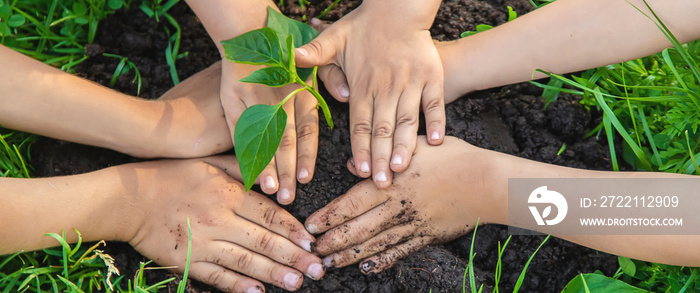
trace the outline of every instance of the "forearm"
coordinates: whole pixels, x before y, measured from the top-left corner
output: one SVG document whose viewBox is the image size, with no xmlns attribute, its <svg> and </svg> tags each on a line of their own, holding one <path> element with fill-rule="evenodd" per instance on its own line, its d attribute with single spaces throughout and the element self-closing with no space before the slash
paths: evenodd
<svg viewBox="0 0 700 293">
<path fill-rule="evenodd" d="M 4 89 L 0 97 L 0 125 L 10 128 L 66 140 L 124 151 L 128 151 L 131 147 L 125 138 L 133 138 L 142 127 L 144 117 L 142 103 L 135 99 L 48 66 L 0 45 L 0 66 L 4 69 L 0 75 L 0 88 Z"/>
<path fill-rule="evenodd" d="M 458 74 L 446 74 L 445 79 L 446 98 L 451 101 L 468 92 L 524 81 L 532 79 L 534 69 L 541 69 L 556 73 L 567 73 L 643 57 L 660 51 L 672 45 L 656 25 L 626 1 L 620 0 L 559 0 L 510 22 L 488 31 L 471 36 L 446 45 L 441 52 L 445 72 Z M 649 0 L 650 6 L 682 43 L 700 38 L 700 24 L 693 13 L 700 8 L 700 2 L 692 0 L 662 1 Z M 646 13 L 651 15 L 641 0 L 629 1 Z M 535 74 L 535 78 L 543 77 L 543 74 Z"/>
<path fill-rule="evenodd" d="M 0 178 L 0 223 L 4 224 L 0 232 L 0 255 L 22 250 L 29 251 L 58 245 L 54 238 L 44 236 L 45 233 L 60 233 L 65 230 L 68 242 L 74 242 L 78 239 L 73 229 L 77 229 L 82 235 L 84 241 L 109 240 L 125 240 L 129 231 L 135 231 L 129 224 L 138 210 L 123 183 L 130 178 L 121 178 L 117 168 L 110 168 L 95 172 L 79 175 L 52 178 L 30 179 Z"/>
<path fill-rule="evenodd" d="M 686 178 L 691 176 L 679 174 L 651 172 L 621 172 L 584 170 L 541 163 L 491 151 L 483 150 L 482 157 L 489 162 L 489 166 L 503 166 L 486 170 L 486 190 L 492 190 L 485 194 L 484 210 L 489 211 L 488 215 L 484 215 L 488 222 L 508 225 L 508 178 Z M 601 251 L 632 258 L 669 264 L 696 266 L 700 265 L 700 256 L 695 253 L 690 253 L 698 250 L 700 235 L 555 235 L 555 236 Z M 579 198 L 572 198 L 576 195 L 567 194 L 567 202 L 578 202 Z"/>
<path fill-rule="evenodd" d="M 271 0 L 257 0 L 253 1 L 239 0 L 234 1 L 220 0 L 186 0 L 188 4 L 198 17 L 214 42 L 219 50 L 220 54 L 224 56 L 223 48 L 220 42 L 226 40 L 233 38 L 248 31 L 264 27 L 267 21 L 267 7 L 271 7 L 276 10 L 279 10 Z"/>
</svg>

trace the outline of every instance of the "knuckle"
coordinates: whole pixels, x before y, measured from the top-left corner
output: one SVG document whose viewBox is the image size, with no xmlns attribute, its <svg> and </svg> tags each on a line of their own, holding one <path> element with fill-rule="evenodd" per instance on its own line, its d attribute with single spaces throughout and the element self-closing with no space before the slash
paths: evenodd
<svg viewBox="0 0 700 293">
<path fill-rule="evenodd" d="M 273 237 L 272 233 L 266 232 L 261 235 L 260 235 L 257 240 L 257 244 L 261 251 L 265 253 L 267 253 L 272 252 L 276 244 L 275 237 Z"/>
<path fill-rule="evenodd" d="M 300 142 L 305 142 L 307 141 L 316 139 L 318 136 L 319 129 L 317 123 L 311 123 L 300 126 L 297 130 L 297 137 Z"/>
<path fill-rule="evenodd" d="M 424 109 L 425 114 L 428 115 L 432 115 L 442 113 L 444 113 L 444 100 L 441 98 L 434 98 L 432 99 L 428 99 L 425 104 Z"/>
<path fill-rule="evenodd" d="M 204 279 L 205 282 L 215 287 L 221 287 L 222 280 L 224 276 L 222 271 L 218 270 L 209 273 Z"/>
<path fill-rule="evenodd" d="M 238 257 L 236 261 L 237 269 L 235 270 L 240 271 L 244 271 L 251 266 L 253 259 L 253 255 L 252 253 L 248 251 L 243 251 Z"/>
<path fill-rule="evenodd" d="M 362 226 L 357 228 L 356 227 L 355 233 L 354 233 L 357 240 L 358 240 L 361 242 L 363 242 L 368 239 L 373 235 L 370 234 L 372 234 L 368 228 Z"/>
<path fill-rule="evenodd" d="M 403 113 L 398 116 L 397 123 L 397 128 L 406 127 L 414 127 L 417 125 L 418 121 L 418 117 L 415 115 L 411 113 Z"/>
<path fill-rule="evenodd" d="M 360 121 L 356 123 L 352 126 L 352 135 L 370 135 L 372 132 L 372 127 L 370 122 L 365 120 L 366 121 Z"/>
<path fill-rule="evenodd" d="M 284 135 L 281 140 L 280 144 L 279 149 L 278 151 L 285 152 L 293 150 L 296 148 L 296 139 L 294 136 L 290 135 Z"/>
<path fill-rule="evenodd" d="M 277 217 L 278 212 L 278 207 L 274 206 L 269 206 L 265 211 L 263 215 L 263 219 L 265 227 L 270 227 L 274 222 Z"/>
<path fill-rule="evenodd" d="M 348 199 L 348 203 L 349 213 L 354 214 L 360 212 L 361 212 L 363 205 L 364 205 L 362 199 L 358 198 L 349 197 Z"/>
<path fill-rule="evenodd" d="M 374 127 L 372 131 L 372 136 L 375 138 L 390 138 L 392 137 L 394 132 L 393 125 L 390 123 L 386 121 L 379 121 Z"/>
</svg>

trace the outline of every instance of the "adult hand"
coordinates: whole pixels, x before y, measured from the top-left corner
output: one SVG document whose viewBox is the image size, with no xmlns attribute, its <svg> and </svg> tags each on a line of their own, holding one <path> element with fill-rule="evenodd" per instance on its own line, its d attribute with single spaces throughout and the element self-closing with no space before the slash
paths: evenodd
<svg viewBox="0 0 700 293">
<path fill-rule="evenodd" d="M 133 217 L 138 218 L 125 229 L 134 229 L 125 238 L 139 252 L 163 266 L 175 266 L 175 271 L 182 272 L 186 264 L 188 240 L 187 217 L 191 219 L 192 252 L 190 262 L 190 275 L 194 278 L 217 287 L 225 292 L 263 292 L 265 287 L 258 280 L 276 285 L 287 290 L 296 290 L 301 286 L 304 274 L 316 280 L 321 278 L 325 272 L 319 257 L 308 252 L 315 240 L 295 218 L 266 197 L 254 192 L 245 193 L 243 185 L 231 176 L 239 167 L 233 156 L 221 156 L 202 159 L 174 161 L 156 161 L 118 166 L 121 179 L 137 195 L 133 205 Z"/>
<path fill-rule="evenodd" d="M 408 167 L 415 147 L 421 104 L 425 115 L 429 143 L 435 146 L 443 142 L 445 123 L 443 93 L 443 73 L 440 58 L 430 36 L 429 29 L 440 1 L 365 1 L 362 5 L 329 27 L 310 43 L 299 48 L 295 52 L 297 66 L 307 67 L 331 65 L 320 73 L 330 93 L 340 101 L 349 101 L 352 151 L 356 163 L 356 173 L 363 178 L 372 175 L 377 187 L 386 188 L 392 183 L 392 172 L 404 172 Z"/>
<path fill-rule="evenodd" d="M 301 183 L 308 183 L 313 176 L 318 145 L 318 133 L 319 135 L 317 100 L 309 93 L 305 91 L 288 100 L 283 107 L 288 116 L 286 128 L 279 148 L 274 159 L 259 176 L 262 190 L 266 193 L 271 194 L 277 192 L 278 203 L 289 204 L 294 200 L 297 180 Z M 230 137 L 234 136 L 235 126 L 240 116 L 245 109 L 256 104 L 276 104 L 284 99 L 286 95 L 298 87 L 297 85 L 291 85 L 279 88 L 274 88 L 262 85 L 239 82 L 240 79 L 247 76 L 260 67 L 223 61 L 221 82 L 221 100 L 230 132 Z"/>
<path fill-rule="evenodd" d="M 393 186 L 380 190 L 367 180 L 358 184 L 347 193 L 313 214 L 306 221 L 307 230 L 314 234 L 326 232 L 317 238 L 315 252 L 325 257 L 323 261 L 326 267 L 343 267 L 361 260 L 360 268 L 363 273 L 378 273 L 393 266 L 396 261 L 427 245 L 451 240 L 473 229 L 480 216 L 482 223 L 491 220 L 490 213 L 495 205 L 488 201 L 487 171 L 483 167 L 488 166 L 483 151 L 458 139 L 448 137 L 440 147 L 429 147 L 424 137 L 420 137 L 411 166 L 403 173 L 397 174 Z M 349 170 L 355 169 L 349 162 Z"/>
</svg>

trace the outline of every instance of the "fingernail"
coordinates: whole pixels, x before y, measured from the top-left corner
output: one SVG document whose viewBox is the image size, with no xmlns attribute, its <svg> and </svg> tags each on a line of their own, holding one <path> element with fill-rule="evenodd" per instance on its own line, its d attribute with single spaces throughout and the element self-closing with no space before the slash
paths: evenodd
<svg viewBox="0 0 700 293">
<path fill-rule="evenodd" d="M 362 162 L 360 167 L 360 171 L 364 173 L 369 173 L 370 171 L 370 170 L 369 166 L 367 162 Z"/>
<path fill-rule="evenodd" d="M 285 188 L 285 189 L 280 190 L 279 195 L 280 201 L 285 201 L 285 202 L 291 198 L 291 196 L 289 190 Z"/>
<path fill-rule="evenodd" d="M 312 224 L 308 224 L 306 225 L 306 229 L 309 233 L 313 234 L 317 234 L 318 233 L 318 229 L 316 225 Z"/>
<path fill-rule="evenodd" d="M 347 86 L 348 85 L 343 84 L 338 87 L 339 94 L 340 93 L 342 97 L 348 98 L 349 96 L 349 90 Z"/>
<path fill-rule="evenodd" d="M 285 275 L 284 280 L 285 285 L 289 288 L 295 288 L 299 287 L 300 276 L 294 273 L 289 273 Z"/>
<path fill-rule="evenodd" d="M 305 250 L 308 252 L 311 252 L 311 241 L 309 240 L 303 240 L 300 242 L 300 246 Z"/>
<path fill-rule="evenodd" d="M 323 263 L 324 266 L 328 268 L 333 267 L 334 263 L 333 258 L 332 256 L 328 256 L 322 259 Z"/>
<path fill-rule="evenodd" d="M 255 287 L 250 287 L 247 291 L 247 293 L 262 293 L 262 290 L 257 286 L 253 286 Z"/>
<path fill-rule="evenodd" d="M 310 22 L 311 22 L 312 25 L 319 25 L 321 24 L 321 20 L 320 20 L 317 18 L 312 18 Z"/>
<path fill-rule="evenodd" d="M 269 189 L 274 189 L 276 186 L 274 179 L 270 176 L 269 176 L 265 178 L 265 187 Z"/>
<path fill-rule="evenodd" d="M 384 182 L 387 181 L 387 177 L 385 173 L 386 172 L 380 172 L 375 175 L 375 180 L 380 182 Z"/>
<path fill-rule="evenodd" d="M 440 136 L 438 132 L 437 131 L 433 131 L 435 132 L 432 132 L 431 137 L 432 140 L 439 140 L 440 138 Z"/>
<path fill-rule="evenodd" d="M 391 161 L 391 164 L 394 165 L 401 165 L 403 162 L 403 158 L 399 155 L 394 155 Z"/>
<path fill-rule="evenodd" d="M 302 56 L 306 56 L 308 54 L 306 50 L 302 48 L 298 48 L 294 50 L 296 51 L 295 52 L 300 55 Z"/>
<path fill-rule="evenodd" d="M 324 270 L 323 265 L 322 265 L 318 263 L 313 263 L 308 267 L 306 275 L 315 280 L 319 280 L 323 275 L 324 274 Z"/>
<path fill-rule="evenodd" d="M 309 176 L 309 172 L 305 169 L 301 169 L 298 174 L 298 179 L 301 180 L 305 179 Z"/>
</svg>

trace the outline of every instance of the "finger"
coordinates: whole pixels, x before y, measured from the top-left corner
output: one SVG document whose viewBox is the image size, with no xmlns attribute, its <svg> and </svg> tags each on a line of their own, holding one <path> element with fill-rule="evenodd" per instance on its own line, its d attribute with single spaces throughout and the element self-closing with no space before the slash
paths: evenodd
<svg viewBox="0 0 700 293">
<path fill-rule="evenodd" d="M 391 169 L 395 172 L 404 172 L 408 167 L 413 153 L 416 146 L 416 142 L 418 127 L 421 91 L 413 87 L 410 87 L 402 93 L 398 104 L 397 115 L 397 123 L 393 141 L 393 150 L 391 156 Z"/>
<path fill-rule="evenodd" d="M 351 136 L 351 144 L 352 152 L 357 168 L 356 173 L 363 178 L 367 178 L 372 174 L 371 159 L 372 123 L 372 119 L 374 103 L 372 94 L 368 92 L 368 88 L 370 77 L 352 88 L 362 89 L 362 91 L 354 94 L 349 106 L 350 119 L 349 117 Z"/>
<path fill-rule="evenodd" d="M 296 121 L 294 107 L 294 101 L 289 101 L 283 105 L 283 108 L 288 115 L 287 122 L 283 136 L 275 156 L 275 161 L 277 169 L 277 177 L 279 181 L 279 189 L 277 193 L 277 201 L 281 204 L 286 205 L 292 203 L 295 197 L 296 185 L 296 176 L 297 144 Z"/>
<path fill-rule="evenodd" d="M 327 256 L 323 259 L 323 262 L 326 267 L 333 267 L 340 268 L 357 262 L 362 259 L 366 258 L 386 250 L 392 247 L 398 243 L 401 243 L 406 241 L 413 237 L 416 227 L 410 224 L 407 224 L 395 226 L 381 233 L 367 241 L 358 245 L 349 248 L 332 254 Z"/>
<path fill-rule="evenodd" d="M 355 176 L 358 176 L 356 169 L 356 164 L 355 166 L 354 158 L 351 157 L 347 162 L 347 167 L 350 173 Z"/>
<path fill-rule="evenodd" d="M 289 290 L 296 290 L 301 286 L 303 279 L 303 275 L 298 271 L 275 262 L 269 258 L 253 252 L 233 243 L 220 241 L 200 251 L 207 254 L 204 258 L 204 262 L 215 264 L 241 273 L 252 278 Z"/>
<path fill-rule="evenodd" d="M 398 224 L 402 221 L 406 221 L 405 217 L 397 217 L 400 211 L 392 210 L 385 204 L 380 204 L 356 218 L 352 219 L 337 227 L 326 232 L 317 239 L 315 248 L 315 252 L 321 255 L 327 255 L 335 252 L 340 251 L 360 243 L 367 241 L 376 235 Z"/>
<path fill-rule="evenodd" d="M 338 52 L 338 48 L 344 48 L 344 38 L 341 38 L 338 34 L 338 29 L 329 28 L 320 34 L 312 41 L 296 49 L 294 53 L 296 65 L 300 67 L 307 68 L 326 65 L 332 63 L 335 57 Z"/>
<path fill-rule="evenodd" d="M 361 271 L 365 274 L 378 273 L 390 268 L 394 266 L 398 260 L 399 260 L 429 244 L 429 240 L 424 237 L 417 237 L 389 249 L 383 252 L 362 261 L 359 266 Z"/>
<path fill-rule="evenodd" d="M 314 234 L 321 233 L 338 226 L 382 204 L 387 201 L 388 197 L 386 193 L 381 191 L 377 192 L 378 191 L 371 181 L 365 180 L 352 188 L 344 195 L 337 198 L 324 207 L 315 212 L 307 218 L 305 226 L 308 232 Z"/>
<path fill-rule="evenodd" d="M 234 155 L 220 155 L 218 156 L 213 156 L 202 158 L 202 162 L 203 161 L 208 164 L 218 168 L 224 171 L 228 175 L 232 177 L 238 181 L 242 181 L 242 176 L 240 171 L 240 167 L 236 158 Z M 258 180 L 255 181 L 258 183 Z"/>
<path fill-rule="evenodd" d="M 279 188 L 279 184 L 277 174 L 276 162 L 276 158 L 273 158 L 271 161 L 260 174 L 256 180 L 260 185 L 262 191 L 267 194 L 273 194 L 277 192 Z"/>
<path fill-rule="evenodd" d="M 400 92 L 388 92 L 379 91 L 374 98 L 374 105 L 372 133 L 371 150 L 373 179 L 378 188 L 385 188 L 391 185 L 392 178 L 393 174 L 389 165 L 393 147 L 394 130 L 396 125 L 396 115 L 399 98 L 401 94 Z"/>
<path fill-rule="evenodd" d="M 328 91 L 334 98 L 340 102 L 347 103 L 349 99 L 350 94 L 346 76 L 340 67 L 339 67 L 334 64 L 328 64 L 330 65 L 323 66 L 319 68 L 319 76 L 323 81 L 325 86 Z"/>
<path fill-rule="evenodd" d="M 222 266 L 209 262 L 193 262 L 191 264 L 189 273 L 191 277 L 215 287 L 225 292 L 250 292 L 261 293 L 265 291 L 263 284 L 256 280 L 242 275 L 232 271 Z"/>
<path fill-rule="evenodd" d="M 240 216 L 291 241 L 300 247 L 307 251 L 311 251 L 312 243 L 315 243 L 315 239 L 304 227 L 299 221 L 286 211 L 267 198 L 254 192 L 250 192 L 251 196 L 246 196 L 240 207 L 236 209 L 235 213 Z"/>
<path fill-rule="evenodd" d="M 307 93 L 302 93 L 295 99 L 297 147 L 297 180 L 302 183 L 308 183 L 313 177 L 318 148 L 319 130 L 319 121 L 318 110 L 316 109 L 317 101 L 314 97 Z"/>
<path fill-rule="evenodd" d="M 265 257 L 273 260 L 279 263 L 293 268 L 301 272 L 315 280 L 321 279 L 325 272 L 320 258 L 294 244 L 290 240 L 256 224 L 243 219 L 238 219 L 239 221 L 236 226 L 239 232 L 232 235 L 232 239 L 234 243 Z"/>
<path fill-rule="evenodd" d="M 312 18 L 310 22 L 310 25 L 320 33 L 321 33 L 327 29 L 332 23 L 327 21 L 323 21 L 317 18 Z"/>
<path fill-rule="evenodd" d="M 422 95 L 422 104 L 426 122 L 426 128 L 428 139 L 428 143 L 432 145 L 438 145 L 443 142 L 445 135 L 445 129 L 446 121 L 443 88 L 440 82 L 429 81 L 424 87 Z"/>
</svg>

